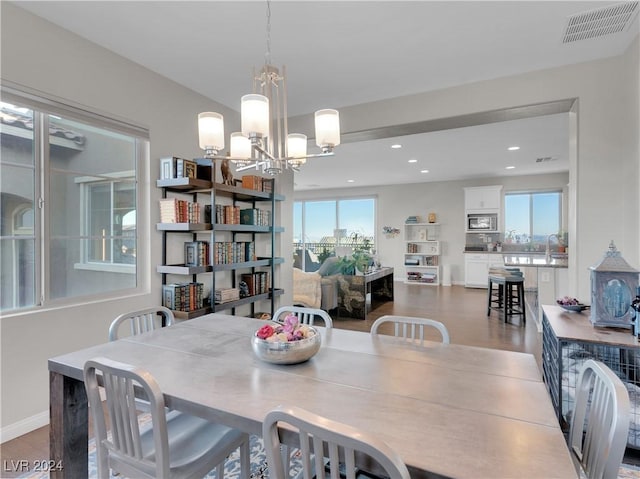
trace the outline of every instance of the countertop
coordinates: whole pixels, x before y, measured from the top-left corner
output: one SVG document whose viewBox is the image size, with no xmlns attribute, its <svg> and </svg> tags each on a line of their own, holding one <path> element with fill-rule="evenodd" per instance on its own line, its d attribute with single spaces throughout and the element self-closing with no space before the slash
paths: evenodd
<svg viewBox="0 0 640 479">
<path fill-rule="evenodd" d="M 558 253 L 552 253 L 549 257 L 544 253 L 511 252 L 509 253 L 503 253 L 504 262 L 505 266 L 524 266 L 541 267 L 564 268 L 568 268 L 568 257 L 566 254 Z"/>
<path fill-rule="evenodd" d="M 514 251 L 510 252 L 506 252 L 467 250 L 465 248 L 464 254 L 476 254 L 503 255 L 504 266 L 524 266 L 539 267 L 568 268 L 568 255 L 565 253 L 552 253 L 548 258 L 544 252 L 520 252 Z"/>
</svg>

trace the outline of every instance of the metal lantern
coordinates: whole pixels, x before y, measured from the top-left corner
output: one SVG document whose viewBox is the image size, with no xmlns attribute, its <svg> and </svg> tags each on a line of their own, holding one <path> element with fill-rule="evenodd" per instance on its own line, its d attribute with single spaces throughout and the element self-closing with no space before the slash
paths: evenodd
<svg viewBox="0 0 640 479">
<path fill-rule="evenodd" d="M 590 267 L 591 295 L 591 321 L 594 326 L 632 328 L 633 312 L 631 306 L 638 283 L 638 271 L 630 266 L 622 257 L 612 240 L 609 247 L 600 263 Z"/>
</svg>

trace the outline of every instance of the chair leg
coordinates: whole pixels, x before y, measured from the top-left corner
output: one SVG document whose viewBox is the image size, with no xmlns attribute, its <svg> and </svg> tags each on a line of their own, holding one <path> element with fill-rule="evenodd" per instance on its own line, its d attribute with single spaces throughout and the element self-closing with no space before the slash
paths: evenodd
<svg viewBox="0 0 640 479">
<path fill-rule="evenodd" d="M 240 447 L 240 456 L 241 472 L 240 479 L 250 479 L 251 472 L 250 453 L 250 439 L 248 435 L 246 437 L 246 441 L 243 442 Z M 223 476 L 218 476 L 221 478 Z"/>
<path fill-rule="evenodd" d="M 493 295 L 492 287 L 492 283 L 491 279 L 489 279 L 488 284 L 487 307 L 487 316 L 490 316 L 492 303 L 492 293 Z"/>
</svg>

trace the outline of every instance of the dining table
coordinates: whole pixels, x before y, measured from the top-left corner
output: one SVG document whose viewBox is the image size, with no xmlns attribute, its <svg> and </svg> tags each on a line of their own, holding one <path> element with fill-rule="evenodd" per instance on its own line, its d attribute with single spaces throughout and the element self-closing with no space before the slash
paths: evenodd
<svg viewBox="0 0 640 479">
<path fill-rule="evenodd" d="M 140 335 L 132 336 L 51 358 L 48 363 L 50 375 L 50 459 L 63 466 L 51 472 L 51 477 L 86 478 L 88 463 L 88 406 L 83 380 L 83 365 L 91 358 L 104 357 L 145 368 L 157 379 L 168 407 L 237 428 L 254 435 L 261 435 L 262 421 L 267 412 L 279 405 L 294 405 L 372 433 L 401 455 L 413 478 L 577 478 L 575 467 L 533 354 L 460 345 L 432 341 L 413 342 L 387 335 L 318 326 L 323 341 L 317 355 L 299 364 L 271 364 L 254 355 L 250 341 L 264 320 L 213 313 Z"/>
</svg>

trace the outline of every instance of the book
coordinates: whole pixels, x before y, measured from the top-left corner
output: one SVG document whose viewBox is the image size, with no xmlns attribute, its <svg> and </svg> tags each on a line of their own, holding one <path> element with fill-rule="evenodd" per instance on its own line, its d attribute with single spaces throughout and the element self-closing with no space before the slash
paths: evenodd
<svg viewBox="0 0 640 479">
<path fill-rule="evenodd" d="M 175 157 L 165 157 L 160 159 L 160 179 L 170 179 L 175 178 L 175 166 L 177 158 Z"/>
<path fill-rule="evenodd" d="M 235 288 L 221 288 L 215 290 L 214 297 L 214 301 L 216 304 L 220 304 L 238 300 L 240 298 L 240 294 L 239 289 Z"/>
<path fill-rule="evenodd" d="M 263 191 L 263 178 L 259 176 L 253 175 L 244 175 L 242 178 L 242 187 L 248 189 L 259 191 Z"/>
<path fill-rule="evenodd" d="M 205 241 L 184 242 L 184 262 L 185 266 L 205 266 L 209 264 L 209 243 Z"/>
<path fill-rule="evenodd" d="M 200 204 L 174 198 L 164 198 L 159 200 L 160 210 L 160 223 L 200 223 Z"/>
<path fill-rule="evenodd" d="M 266 226 L 270 226 L 271 222 L 271 215 L 269 210 L 263 210 L 252 208 L 240 210 L 240 224 Z"/>
</svg>

